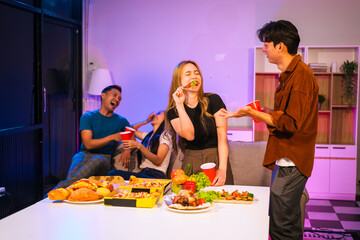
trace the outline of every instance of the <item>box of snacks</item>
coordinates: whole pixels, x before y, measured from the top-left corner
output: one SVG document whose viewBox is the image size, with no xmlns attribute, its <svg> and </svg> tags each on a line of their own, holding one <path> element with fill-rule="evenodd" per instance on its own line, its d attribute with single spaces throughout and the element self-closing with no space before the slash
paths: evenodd
<svg viewBox="0 0 360 240">
<path fill-rule="evenodd" d="M 128 183 L 125 185 L 121 185 L 113 191 L 111 195 L 105 198 L 104 199 L 104 204 L 112 206 L 135 207 L 139 207 L 152 208 L 163 195 L 170 187 L 171 180 L 167 179 L 156 179 L 136 178 L 135 176 L 131 176 Z"/>
<path fill-rule="evenodd" d="M 111 196 L 112 197 L 105 197 L 104 200 L 104 204 L 110 206 L 134 207 L 149 208 L 150 208 L 154 207 L 157 202 L 162 196 L 162 189 L 157 189 L 153 188 L 150 192 L 138 191 L 133 191 L 133 189 L 120 187 L 120 188 L 116 189 Z"/>
<path fill-rule="evenodd" d="M 170 188 L 171 179 L 155 179 L 141 178 L 137 178 L 133 176 L 131 176 L 128 184 L 121 186 L 118 187 L 130 190 L 131 188 L 132 192 L 145 192 L 149 193 L 159 190 L 157 189 L 161 189 L 163 194 L 165 194 Z"/>
</svg>

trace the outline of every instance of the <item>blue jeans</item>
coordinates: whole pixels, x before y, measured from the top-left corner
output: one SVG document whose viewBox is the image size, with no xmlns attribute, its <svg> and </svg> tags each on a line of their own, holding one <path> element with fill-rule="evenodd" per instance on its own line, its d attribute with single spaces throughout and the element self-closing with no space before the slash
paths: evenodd
<svg viewBox="0 0 360 240">
<path fill-rule="evenodd" d="M 107 154 L 93 154 L 86 152 L 80 152 L 75 154 L 72 160 L 72 162 L 68 172 L 67 177 L 65 180 L 59 182 L 56 188 L 65 188 L 69 186 L 73 183 L 83 178 L 88 178 L 92 176 L 99 176 L 106 175 L 107 172 L 111 170 L 111 155 Z"/>
</svg>

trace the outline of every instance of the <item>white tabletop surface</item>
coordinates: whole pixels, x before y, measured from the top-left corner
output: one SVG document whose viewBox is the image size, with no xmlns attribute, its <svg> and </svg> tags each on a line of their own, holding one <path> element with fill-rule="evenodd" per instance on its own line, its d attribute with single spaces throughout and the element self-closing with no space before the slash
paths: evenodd
<svg viewBox="0 0 360 240">
<path fill-rule="evenodd" d="M 63 202 L 53 202 L 49 199 L 45 199 L 31 206 L 5 218 L 0 221 L 0 233 L 1 239 L 34 239 L 38 240 L 45 239 L 59 240 L 64 239 L 68 240 L 77 239 L 95 240 L 110 239 L 164 239 L 168 238 L 172 240 L 179 239 L 183 240 L 190 239 L 214 239 L 219 240 L 232 238 L 239 239 L 268 240 L 269 218 L 268 214 L 269 204 L 269 187 L 237 186 L 223 186 L 221 187 L 212 187 L 206 189 L 220 191 L 224 189 L 230 192 L 236 189 L 254 193 L 255 199 L 253 204 L 214 203 L 214 208 L 210 211 L 199 213 L 178 213 L 167 210 L 162 200 L 153 208 L 139 208 L 106 206 L 102 204 L 74 204 Z"/>
</svg>

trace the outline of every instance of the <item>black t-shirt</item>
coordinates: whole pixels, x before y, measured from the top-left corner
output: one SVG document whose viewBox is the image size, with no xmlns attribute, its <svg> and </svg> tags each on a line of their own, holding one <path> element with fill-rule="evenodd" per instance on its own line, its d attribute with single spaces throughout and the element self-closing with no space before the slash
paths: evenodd
<svg viewBox="0 0 360 240">
<path fill-rule="evenodd" d="M 186 144 L 185 148 L 192 150 L 200 150 L 210 148 L 215 148 L 218 146 L 217 133 L 216 125 L 214 117 L 204 116 L 207 128 L 206 132 L 201 123 L 200 117 L 201 113 L 201 109 L 199 104 L 194 108 L 190 108 L 184 103 L 185 110 L 192 122 L 194 126 L 195 132 L 195 139 L 192 141 L 187 141 L 185 138 L 184 140 Z M 213 115 L 217 112 L 222 108 L 227 108 L 218 94 L 213 94 L 208 96 L 209 102 L 207 112 Z M 170 121 L 176 118 L 178 118 L 178 114 L 175 112 L 175 108 L 171 108 L 168 112 L 167 116 Z"/>
</svg>

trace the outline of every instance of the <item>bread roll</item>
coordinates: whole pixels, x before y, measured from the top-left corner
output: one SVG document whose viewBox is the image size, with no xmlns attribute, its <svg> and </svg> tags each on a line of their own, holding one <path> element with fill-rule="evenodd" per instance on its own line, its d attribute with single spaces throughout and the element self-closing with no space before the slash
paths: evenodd
<svg viewBox="0 0 360 240">
<path fill-rule="evenodd" d="M 110 195 L 111 191 L 107 188 L 101 187 L 99 187 L 96 191 L 97 194 L 101 196 L 101 198 L 105 197 Z"/>
<path fill-rule="evenodd" d="M 90 189 L 86 188 L 83 188 L 76 190 L 69 196 L 68 201 L 95 201 L 100 199 L 99 195 L 94 191 Z"/>
<path fill-rule="evenodd" d="M 68 189 L 63 188 L 59 188 L 57 189 L 51 190 L 48 194 L 49 199 L 52 200 L 64 200 L 68 199 L 69 195 L 70 197 L 71 191 Z"/>
</svg>

